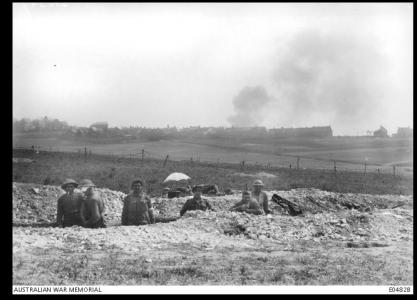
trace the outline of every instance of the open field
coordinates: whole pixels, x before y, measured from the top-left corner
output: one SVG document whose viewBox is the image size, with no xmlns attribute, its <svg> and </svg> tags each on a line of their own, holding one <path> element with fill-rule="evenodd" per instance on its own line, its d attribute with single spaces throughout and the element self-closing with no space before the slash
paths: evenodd
<svg viewBox="0 0 417 300">
<path fill-rule="evenodd" d="M 170 160 L 196 160 L 208 162 L 218 162 L 239 163 L 243 161 L 247 164 L 258 164 L 282 167 L 290 167 L 295 168 L 297 164 L 297 157 L 300 157 L 299 168 L 316 169 L 333 169 L 335 160 L 339 170 L 349 170 L 364 171 L 364 164 L 367 163 L 367 172 L 393 172 L 392 166 L 397 165 L 396 172 L 413 173 L 413 141 L 409 139 L 342 138 L 318 139 L 283 139 L 272 141 L 254 141 L 254 143 L 241 142 L 232 140 L 209 139 L 163 140 L 154 142 L 114 143 L 99 144 L 92 142 L 80 142 L 63 140 L 55 136 L 50 137 L 29 135 L 15 135 L 12 142 L 16 146 L 25 147 L 38 146 L 42 150 L 83 152 L 85 147 L 97 154 L 119 155 L 141 158 L 143 148 L 145 152 L 145 157 L 157 159 L 163 159 L 168 155 Z"/>
<path fill-rule="evenodd" d="M 391 173 L 369 173 L 365 174 L 351 171 L 343 171 L 337 172 L 309 169 L 300 169 L 276 168 L 266 169 L 260 166 L 247 166 L 242 170 L 239 165 L 181 161 L 168 161 L 164 168 L 163 161 L 159 160 L 146 159 L 143 163 L 137 158 L 124 158 L 112 156 L 92 155 L 85 160 L 83 156 L 75 153 L 59 153 L 41 152 L 35 155 L 31 151 L 19 150 L 13 150 L 13 157 L 33 159 L 32 163 L 18 162 L 13 163 L 13 181 L 23 182 L 58 185 L 67 177 L 79 180 L 83 178 L 90 178 L 100 187 L 105 187 L 120 191 L 127 192 L 130 181 L 135 177 L 141 177 L 146 180 L 148 192 L 156 195 L 160 194 L 163 187 L 162 182 L 171 172 L 184 172 L 192 178 L 192 184 L 209 183 L 218 185 L 222 191 L 228 188 L 237 189 L 243 189 L 247 186 L 250 187 L 254 179 L 258 177 L 263 180 L 267 189 L 278 189 L 283 190 L 301 187 L 312 187 L 335 192 L 367 193 L 372 194 L 401 194 L 408 195 L 413 193 L 413 176 L 409 174 L 394 177 Z"/>
<path fill-rule="evenodd" d="M 268 154 L 272 154 L 283 157 L 294 157 L 298 156 L 306 160 L 306 164 L 309 169 L 311 161 L 317 160 L 322 161 L 322 167 L 325 169 L 328 163 L 334 160 L 341 162 L 344 167 L 352 167 L 352 165 L 362 165 L 366 162 L 368 164 L 382 167 L 397 164 L 402 164 L 412 167 L 413 157 L 412 158 L 413 144 L 412 139 L 391 139 L 369 138 L 360 137 L 356 138 L 335 138 L 317 139 L 301 139 L 291 138 L 272 141 L 260 141 L 252 143 L 245 143 L 225 140 L 223 141 L 215 140 L 185 141 L 190 143 L 239 150 Z"/>
</svg>

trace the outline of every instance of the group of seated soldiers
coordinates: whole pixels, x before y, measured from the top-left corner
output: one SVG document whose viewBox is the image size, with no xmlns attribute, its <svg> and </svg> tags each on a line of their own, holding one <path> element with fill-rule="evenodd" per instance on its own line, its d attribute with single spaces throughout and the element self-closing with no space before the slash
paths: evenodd
<svg viewBox="0 0 417 300">
<path fill-rule="evenodd" d="M 105 208 L 104 201 L 95 189 L 95 185 L 91 180 L 87 179 L 82 180 L 79 185 L 75 180 L 70 179 L 66 179 L 61 187 L 67 192 L 58 199 L 57 212 L 57 225 L 64 227 L 72 226 L 76 225 L 88 228 L 101 228 L 106 227 L 104 218 Z M 145 225 L 155 223 L 155 218 L 150 197 L 143 190 L 143 181 L 139 179 L 134 179 L 131 184 L 131 191 L 124 199 L 121 220 L 121 225 Z M 231 207 L 230 211 L 244 212 L 257 215 L 271 213 L 268 206 L 268 198 L 265 192 L 262 191 L 263 184 L 261 180 L 256 180 L 253 185 L 253 192 L 245 191 L 242 192 L 242 200 Z M 195 210 L 213 210 L 212 206 L 207 199 L 201 197 L 203 190 L 203 186 L 199 185 L 193 188 L 193 197 L 187 200 L 180 211 L 180 216 L 184 215 L 186 211 Z M 77 186 L 82 192 L 76 191 Z"/>
</svg>

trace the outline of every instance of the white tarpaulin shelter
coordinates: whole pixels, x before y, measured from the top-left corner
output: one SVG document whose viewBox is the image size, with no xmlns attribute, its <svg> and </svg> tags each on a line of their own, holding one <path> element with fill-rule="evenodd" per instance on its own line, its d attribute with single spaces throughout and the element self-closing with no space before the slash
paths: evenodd
<svg viewBox="0 0 417 300">
<path fill-rule="evenodd" d="M 172 173 L 162 182 L 165 183 L 175 181 L 179 181 L 192 179 L 189 176 L 183 173 L 174 172 L 176 173 Z"/>
</svg>

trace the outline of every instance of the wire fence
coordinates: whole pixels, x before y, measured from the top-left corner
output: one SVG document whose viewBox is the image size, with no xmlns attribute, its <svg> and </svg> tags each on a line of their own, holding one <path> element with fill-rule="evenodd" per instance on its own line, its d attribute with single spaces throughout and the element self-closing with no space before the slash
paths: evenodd
<svg viewBox="0 0 417 300">
<path fill-rule="evenodd" d="M 100 156 L 106 159 L 111 159 L 116 161 L 119 159 L 129 159 L 136 163 L 152 161 L 161 163 L 162 167 L 187 162 L 191 166 L 196 166 L 201 165 L 213 167 L 229 167 L 243 172 L 250 171 L 275 171 L 284 169 L 288 169 L 300 176 L 308 176 L 333 175 L 335 179 L 341 174 L 348 172 L 351 173 L 361 174 L 366 177 L 373 176 L 381 177 L 389 175 L 396 178 L 409 177 L 413 177 L 413 166 L 408 166 L 404 167 L 399 165 L 383 166 L 365 163 L 361 165 L 352 163 L 346 163 L 346 161 L 328 160 L 291 156 L 286 157 L 285 160 L 279 160 L 268 162 L 259 162 L 251 160 L 244 160 L 234 159 L 234 161 L 228 161 L 219 158 L 215 159 L 203 158 L 200 156 L 189 156 L 178 154 L 168 154 L 164 155 L 139 148 L 136 153 L 119 151 L 115 152 L 108 151 L 101 149 L 94 149 L 87 147 L 67 147 L 63 148 L 51 146 L 40 146 L 34 145 L 30 147 L 14 145 L 13 150 L 20 150 L 26 152 L 35 156 L 41 153 L 71 153 L 77 156 L 81 159 L 88 160 L 94 157 Z"/>
</svg>

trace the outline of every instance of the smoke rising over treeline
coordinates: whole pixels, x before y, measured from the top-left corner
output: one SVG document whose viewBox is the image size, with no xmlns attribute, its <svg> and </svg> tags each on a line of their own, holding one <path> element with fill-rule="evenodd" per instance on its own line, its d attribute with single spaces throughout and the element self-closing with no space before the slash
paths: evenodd
<svg viewBox="0 0 417 300">
<path fill-rule="evenodd" d="M 386 63 L 376 41 L 370 37 L 364 37 L 346 32 L 325 32 L 314 30 L 305 30 L 295 35 L 282 47 L 277 50 L 277 59 L 268 84 L 268 91 L 264 88 L 257 87 L 253 88 L 246 87 L 241 90 L 233 101 L 235 111 L 235 115 L 229 118 L 231 124 L 237 126 L 241 125 L 292 126 L 308 126 L 329 124 L 333 127 L 345 127 L 350 122 L 354 128 L 372 128 L 383 122 L 379 117 L 380 113 L 384 108 L 384 100 L 391 96 L 391 89 L 386 70 Z"/>
<path fill-rule="evenodd" d="M 234 98 L 233 102 L 236 113 L 228 119 L 233 126 L 242 127 L 247 127 L 259 125 L 262 121 L 264 113 L 265 106 L 274 101 L 272 97 L 268 95 L 266 90 L 263 86 L 259 86 L 251 87 L 247 86 L 240 91 L 238 95 Z"/>
</svg>

